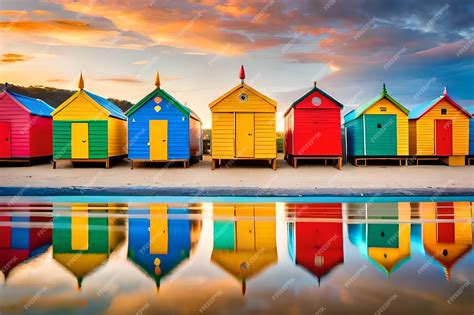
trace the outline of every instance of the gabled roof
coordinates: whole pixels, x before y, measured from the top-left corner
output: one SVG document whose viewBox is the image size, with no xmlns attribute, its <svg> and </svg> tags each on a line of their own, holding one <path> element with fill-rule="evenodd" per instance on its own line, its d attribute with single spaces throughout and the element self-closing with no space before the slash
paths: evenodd
<svg viewBox="0 0 474 315">
<path fill-rule="evenodd" d="M 13 98 L 21 104 L 33 115 L 41 116 L 46 117 L 51 117 L 51 114 L 55 109 L 49 105 L 45 102 L 39 99 L 33 98 L 13 92 L 9 90 L 4 92 Z"/>
<path fill-rule="evenodd" d="M 378 102 L 384 98 L 385 98 L 395 105 L 401 110 L 408 115 L 409 114 L 409 110 L 403 106 L 393 98 L 389 95 L 384 84 L 383 86 L 382 93 L 378 96 L 367 103 L 358 107 L 358 108 L 354 109 L 348 113 L 344 116 L 344 122 L 346 123 L 356 119 L 366 112 L 368 109 Z"/>
<path fill-rule="evenodd" d="M 119 107 L 108 100 L 102 97 L 85 90 L 83 90 L 85 93 L 97 103 L 104 108 L 110 113 L 110 116 L 118 118 L 124 120 L 128 119 L 127 118 Z"/>
<path fill-rule="evenodd" d="M 445 91 L 442 95 L 438 97 L 433 100 L 423 103 L 417 106 L 411 111 L 409 115 L 409 119 L 417 119 L 421 117 L 440 102 L 444 100 L 448 101 L 449 103 L 457 108 L 469 117 L 471 117 L 471 114 L 465 109 L 461 106 L 459 105 L 450 98 Z"/>
<path fill-rule="evenodd" d="M 125 114 L 128 118 L 131 115 L 144 105 L 151 99 L 157 96 L 161 97 L 176 107 L 181 111 L 186 114 L 199 121 L 201 121 L 197 114 L 188 107 L 182 104 L 172 96 L 164 90 L 158 87 L 147 95 L 136 104 L 129 109 Z"/>
<path fill-rule="evenodd" d="M 246 88 L 247 89 L 271 105 L 275 107 L 277 106 L 277 102 L 254 89 L 248 85 L 242 82 L 230 90 L 220 97 L 215 100 L 209 104 L 210 109 L 219 103 L 224 99 L 236 91 L 242 88 Z"/>
<path fill-rule="evenodd" d="M 290 110 L 303 100 L 314 92 L 318 92 L 328 98 L 335 103 L 342 109 L 343 109 L 344 105 L 328 94 L 322 90 L 320 89 L 315 85 L 311 90 L 306 93 L 301 97 L 294 102 L 292 104 L 286 111 L 284 115 L 285 116 L 287 115 Z"/>
</svg>

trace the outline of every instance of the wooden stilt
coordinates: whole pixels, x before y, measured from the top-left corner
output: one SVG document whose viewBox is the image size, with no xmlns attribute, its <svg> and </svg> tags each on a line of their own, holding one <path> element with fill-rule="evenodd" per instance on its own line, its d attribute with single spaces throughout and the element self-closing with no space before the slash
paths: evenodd
<svg viewBox="0 0 474 315">
<path fill-rule="evenodd" d="M 110 159 L 107 159 L 105 163 L 106 170 L 107 169 L 111 168 L 110 167 Z"/>
<path fill-rule="evenodd" d="M 56 162 L 54 159 L 53 164 L 53 169 L 56 169 Z"/>
<path fill-rule="evenodd" d="M 277 168 L 277 159 L 275 159 L 277 158 L 273 159 L 273 165 L 272 166 L 273 170 L 276 170 Z"/>
<path fill-rule="evenodd" d="M 215 170 L 216 166 L 216 160 L 214 159 L 212 159 L 212 170 Z"/>
<path fill-rule="evenodd" d="M 338 170 L 342 170 L 342 157 L 339 157 L 338 160 Z"/>
<path fill-rule="evenodd" d="M 293 157 L 293 167 L 296 168 L 297 168 L 297 158 L 295 157 Z"/>
</svg>

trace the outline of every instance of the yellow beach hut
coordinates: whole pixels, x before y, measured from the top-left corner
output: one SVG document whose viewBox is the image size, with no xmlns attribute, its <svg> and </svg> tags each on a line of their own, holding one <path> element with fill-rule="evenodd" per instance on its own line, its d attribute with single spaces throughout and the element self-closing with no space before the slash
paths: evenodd
<svg viewBox="0 0 474 315">
<path fill-rule="evenodd" d="M 275 204 L 241 204 L 237 205 L 229 204 L 215 204 L 213 209 L 214 221 L 214 241 L 211 261 L 217 264 L 241 283 L 242 294 L 245 295 L 247 280 L 254 277 L 268 267 L 277 262 L 278 258 L 277 252 L 276 239 Z"/>
<path fill-rule="evenodd" d="M 104 162 L 107 169 L 111 158 L 119 159 L 127 156 L 127 118 L 119 107 L 108 100 L 92 93 L 84 89 L 84 81 L 81 73 L 79 81 L 79 90 L 53 111 L 53 168 L 56 168 L 57 161 L 64 160 L 74 162 Z"/>
<path fill-rule="evenodd" d="M 434 258 L 443 268 L 447 279 L 449 280 L 451 276 L 451 270 L 458 261 L 472 250 L 473 238 L 471 206 L 470 202 L 424 202 L 420 204 L 420 215 L 424 222 L 422 225 L 422 230 L 423 246 L 427 254 Z M 439 222 L 439 220 L 444 220 L 444 222 Z"/>
<path fill-rule="evenodd" d="M 238 159 L 247 160 L 269 160 L 274 170 L 276 170 L 276 160 L 277 156 L 276 141 L 276 117 L 277 103 L 273 100 L 244 83 L 245 73 L 242 65 L 240 73 L 241 83 L 211 103 L 209 104 L 212 114 L 211 152 L 212 160 L 212 170 L 224 160 L 234 160 Z"/>
<path fill-rule="evenodd" d="M 445 88 L 442 96 L 424 104 L 419 105 L 409 113 L 409 147 L 410 155 L 416 156 L 417 160 L 430 159 L 440 159 L 445 163 L 451 166 L 465 165 L 465 158 L 469 153 L 469 122 L 471 115 L 464 109 L 449 97 Z"/>
</svg>

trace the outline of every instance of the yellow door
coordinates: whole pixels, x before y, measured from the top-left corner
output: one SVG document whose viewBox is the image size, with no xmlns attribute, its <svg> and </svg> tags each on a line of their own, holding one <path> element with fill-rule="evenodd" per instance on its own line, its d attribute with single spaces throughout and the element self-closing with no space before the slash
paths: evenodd
<svg viewBox="0 0 474 315">
<path fill-rule="evenodd" d="M 235 211 L 236 215 L 236 246 L 238 250 L 255 250 L 255 228 L 254 205 L 236 205 Z"/>
<path fill-rule="evenodd" d="M 168 160 L 168 120 L 149 120 L 149 128 L 150 150 L 150 160 Z"/>
<path fill-rule="evenodd" d="M 88 250 L 89 241 L 88 238 L 88 210 L 85 204 L 73 204 L 71 208 L 71 250 Z"/>
<path fill-rule="evenodd" d="M 236 157 L 254 157 L 254 113 L 236 113 Z"/>
<path fill-rule="evenodd" d="M 150 206 L 150 254 L 168 254 L 168 227 L 167 208 L 167 204 L 155 204 Z"/>
<path fill-rule="evenodd" d="M 88 123 L 72 123 L 71 130 L 71 154 L 72 158 L 89 158 L 89 146 L 88 127 Z"/>
</svg>

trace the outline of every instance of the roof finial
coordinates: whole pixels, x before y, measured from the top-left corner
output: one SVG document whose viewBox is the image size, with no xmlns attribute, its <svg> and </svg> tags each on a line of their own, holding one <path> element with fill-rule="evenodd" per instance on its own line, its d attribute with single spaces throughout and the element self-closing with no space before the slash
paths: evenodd
<svg viewBox="0 0 474 315">
<path fill-rule="evenodd" d="M 241 81 L 242 85 L 244 82 L 245 76 L 245 72 L 244 67 L 245 66 L 241 65 L 239 77 Z"/>
<path fill-rule="evenodd" d="M 80 90 L 84 89 L 84 82 L 82 74 L 82 70 L 81 72 L 78 84 L 79 89 L 82 89 Z"/>
<path fill-rule="evenodd" d="M 387 92 L 386 85 L 387 84 L 383 83 L 382 95 L 387 95 Z"/>
<path fill-rule="evenodd" d="M 446 96 L 447 94 L 447 88 L 445 85 L 444 88 L 443 95 Z"/>
<path fill-rule="evenodd" d="M 157 70 L 155 82 L 155 86 L 158 88 L 160 88 L 161 84 L 159 74 L 159 73 Z"/>
<path fill-rule="evenodd" d="M 317 81 L 314 81 L 314 87 L 318 86 L 317 85 Z"/>
</svg>

